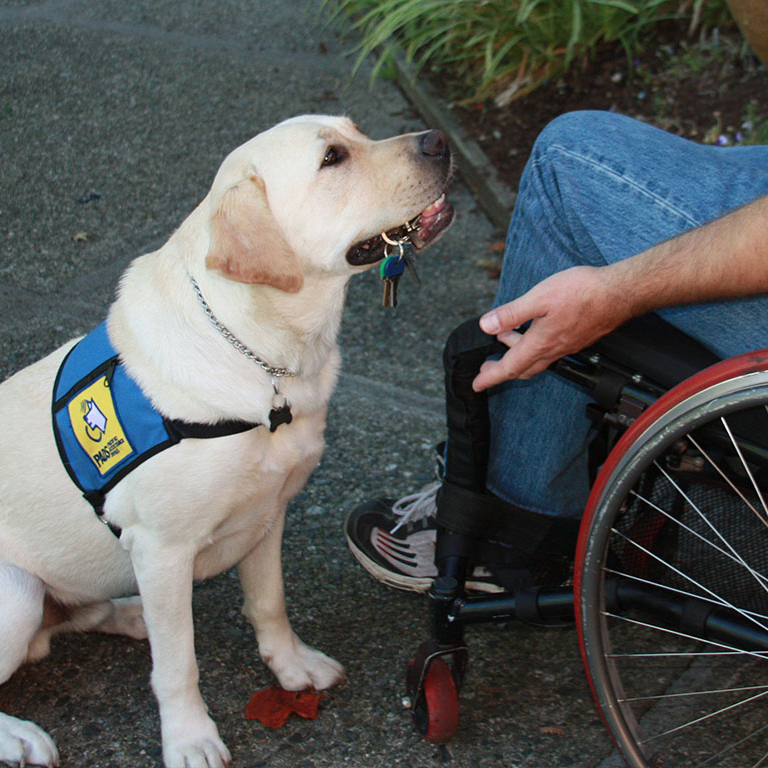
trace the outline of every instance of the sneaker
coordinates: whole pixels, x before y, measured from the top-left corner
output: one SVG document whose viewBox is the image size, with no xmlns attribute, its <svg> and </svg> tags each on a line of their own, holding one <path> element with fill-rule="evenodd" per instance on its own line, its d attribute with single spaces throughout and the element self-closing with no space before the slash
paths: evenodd
<svg viewBox="0 0 768 768">
<path fill-rule="evenodd" d="M 394 502 L 390 499 L 379 499 L 362 504 L 349 513 L 344 523 L 345 536 L 351 552 L 361 565 L 377 580 L 389 586 L 406 591 L 425 592 L 437 575 L 437 569 L 434 562 L 437 526 L 436 521 L 436 498 L 441 482 L 437 481 L 418 491 Z M 476 567 L 465 585 L 467 590 L 483 592 L 503 592 L 486 568 Z"/>
</svg>

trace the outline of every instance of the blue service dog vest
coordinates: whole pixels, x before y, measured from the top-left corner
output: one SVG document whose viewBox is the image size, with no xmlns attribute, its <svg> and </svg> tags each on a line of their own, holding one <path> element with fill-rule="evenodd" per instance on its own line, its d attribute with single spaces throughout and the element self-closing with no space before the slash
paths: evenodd
<svg viewBox="0 0 768 768">
<path fill-rule="evenodd" d="M 103 522 L 103 507 L 106 495 L 120 480 L 143 462 L 187 437 L 208 438 L 238 433 L 254 428 L 257 424 L 238 421 L 228 421 L 213 425 L 195 424 L 164 418 L 154 407 L 135 381 L 129 377 L 107 335 L 105 322 L 73 346 L 60 366 L 53 388 L 53 430 L 61 459 L 70 477 Z M 106 522 L 115 535 L 120 536 L 119 528 Z"/>
</svg>

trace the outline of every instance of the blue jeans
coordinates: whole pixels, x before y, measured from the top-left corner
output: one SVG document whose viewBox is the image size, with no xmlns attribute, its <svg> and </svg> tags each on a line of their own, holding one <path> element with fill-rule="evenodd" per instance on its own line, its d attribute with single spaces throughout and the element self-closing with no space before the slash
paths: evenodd
<svg viewBox="0 0 768 768">
<path fill-rule="evenodd" d="M 508 234 L 496 306 L 515 298 L 552 273 L 580 264 L 599 266 L 626 258 L 689 229 L 700 226 L 768 192 L 768 146 L 722 148 L 696 144 L 621 115 L 599 112 L 573 112 L 557 118 L 541 132 L 524 171 Z M 546 371 L 528 381 L 509 381 L 489 391 L 491 445 L 487 484 L 490 490 L 511 503 L 543 514 L 568 517 L 581 516 L 588 494 L 587 450 L 591 425 L 584 413 L 589 397 L 576 386 Z M 768 346 L 768 296 L 750 299 L 679 307 L 659 311 L 660 315 L 723 357 Z"/>
</svg>

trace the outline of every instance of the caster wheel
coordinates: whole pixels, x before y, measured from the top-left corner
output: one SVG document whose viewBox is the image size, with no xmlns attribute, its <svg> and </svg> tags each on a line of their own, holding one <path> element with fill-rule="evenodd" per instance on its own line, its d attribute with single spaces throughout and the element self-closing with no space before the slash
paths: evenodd
<svg viewBox="0 0 768 768">
<path fill-rule="evenodd" d="M 443 743 L 451 740 L 458 727 L 459 717 L 458 694 L 455 681 L 450 668 L 443 660 L 438 658 L 431 662 L 423 682 L 423 693 L 413 705 L 412 716 L 418 731 L 430 742 Z M 412 661 L 408 668 L 415 666 Z"/>
</svg>

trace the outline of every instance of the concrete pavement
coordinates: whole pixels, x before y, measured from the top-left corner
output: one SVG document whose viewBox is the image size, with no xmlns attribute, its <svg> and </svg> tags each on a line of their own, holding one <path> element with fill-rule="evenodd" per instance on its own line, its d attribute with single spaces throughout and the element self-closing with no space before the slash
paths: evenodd
<svg viewBox="0 0 768 768">
<path fill-rule="evenodd" d="M 367 65 L 351 80 L 353 37 L 343 25 L 327 26 L 316 5 L 299 0 L 132 0 L 0 0 L 0 375 L 1 379 L 102 320 L 122 268 L 133 258 L 160 245 L 204 195 L 223 156 L 242 141 L 285 117 L 306 112 L 347 113 L 374 138 L 425 127 L 420 114 L 392 82 L 380 81 L 370 90 Z M 381 282 L 371 272 L 352 281 L 341 336 L 344 372 L 330 411 L 326 456 L 305 490 L 291 506 L 285 538 L 284 561 L 290 616 L 301 637 L 346 664 L 348 682 L 325 696 L 317 721 L 293 720 L 276 732 L 244 718 L 249 695 L 273 681 L 256 653 L 251 630 L 239 613 L 240 594 L 235 574 L 224 574 L 196 588 L 194 603 L 202 692 L 238 766 L 362 768 L 456 766 L 540 768 L 596 765 L 611 750 L 588 695 L 573 630 L 541 630 L 522 625 L 477 627 L 468 631 L 472 664 L 461 696 L 462 720 L 456 739 L 444 748 L 423 742 L 401 706 L 404 667 L 425 634 L 426 599 L 389 590 L 367 576 L 348 553 L 341 531 L 344 511 L 370 496 L 407 493 L 431 478 L 432 445 L 442 438 L 441 349 L 451 327 L 489 306 L 496 285 L 476 263 L 499 233 L 460 180 L 450 193 L 459 215 L 449 235 L 420 259 L 421 289 L 404 279 L 396 311 L 380 309 Z M 57 637 L 50 658 L 20 671 L 0 691 L 0 709 L 37 722 L 56 738 L 65 768 L 141 768 L 160 765 L 159 722 L 149 683 L 150 658 L 147 643 L 96 635 Z"/>
</svg>

